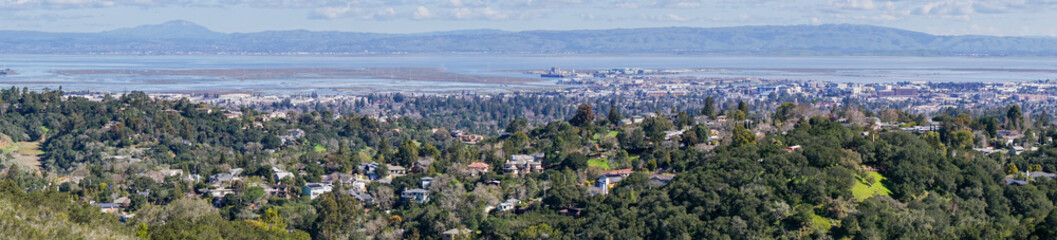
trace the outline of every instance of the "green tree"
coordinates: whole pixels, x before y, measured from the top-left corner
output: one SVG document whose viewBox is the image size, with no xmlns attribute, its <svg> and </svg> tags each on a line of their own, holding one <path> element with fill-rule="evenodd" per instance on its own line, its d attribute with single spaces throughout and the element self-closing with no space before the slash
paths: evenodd
<svg viewBox="0 0 1057 240">
<path fill-rule="evenodd" d="M 733 139 L 732 143 L 734 147 L 735 146 L 754 145 L 756 142 L 756 138 L 755 134 L 751 131 L 740 125 L 737 125 L 733 131 Z"/>
<path fill-rule="evenodd" d="M 1009 174 L 1016 174 L 1020 172 L 1017 166 L 1013 163 L 1009 163 L 1006 167 L 1006 173 Z"/>
<path fill-rule="evenodd" d="M 746 113 L 750 112 L 750 109 L 748 105 L 745 101 L 741 100 L 739 100 L 737 106 L 737 110 L 739 110 Z"/>
<path fill-rule="evenodd" d="M 150 234 L 149 227 L 144 223 L 142 223 L 138 225 L 136 233 L 136 236 L 141 239 L 150 239 Z"/>
<path fill-rule="evenodd" d="M 939 133 L 931 131 L 930 131 L 921 135 L 921 136 L 928 144 L 939 152 L 946 152 L 946 146 L 943 144 Z"/>
<path fill-rule="evenodd" d="M 704 105 L 701 112 L 702 115 L 709 116 L 710 118 L 714 118 L 717 114 L 716 107 L 716 103 L 713 97 L 711 96 L 707 96 L 709 97 L 706 97 Z"/>
<path fill-rule="evenodd" d="M 270 208 L 265 211 L 265 213 L 261 220 L 267 227 L 267 230 L 279 232 L 286 232 L 287 223 L 286 222 L 279 213 L 278 209 L 274 208 Z"/>
<path fill-rule="evenodd" d="M 612 126 L 616 126 L 620 124 L 620 123 L 623 118 L 618 108 L 614 106 L 610 106 L 610 110 L 607 116 L 607 119 Z"/>
<path fill-rule="evenodd" d="M 407 140 L 401 144 L 398 148 L 396 156 L 397 164 L 405 167 L 410 166 L 415 163 L 418 159 L 419 154 L 418 151 L 418 147 L 415 142 L 411 140 Z"/>
<path fill-rule="evenodd" d="M 958 130 L 960 131 L 955 131 L 951 133 L 951 143 L 953 148 L 965 150 L 973 148 L 974 142 L 974 137 L 971 131 L 967 130 Z"/>
<path fill-rule="evenodd" d="M 1007 112 L 1007 127 L 1014 130 L 1019 129 L 1023 126 L 1023 113 L 1019 105 L 1012 105 Z"/>
<path fill-rule="evenodd" d="M 672 124 L 668 120 L 659 116 L 655 117 L 647 118 L 643 123 L 643 129 L 644 133 L 649 141 L 657 145 L 661 144 L 664 140 L 665 135 L 665 131 L 671 130 Z"/>
<path fill-rule="evenodd" d="M 583 128 L 590 125 L 594 121 L 595 117 L 594 113 L 591 106 L 592 105 L 584 104 L 578 107 L 576 112 L 574 116 L 569 120 L 569 123 L 575 126 Z"/>
<path fill-rule="evenodd" d="M 783 102 L 776 110 L 775 115 L 775 119 L 779 122 L 784 122 L 790 118 L 794 115 L 794 111 L 796 107 L 797 106 L 793 103 L 789 102 Z"/>
</svg>

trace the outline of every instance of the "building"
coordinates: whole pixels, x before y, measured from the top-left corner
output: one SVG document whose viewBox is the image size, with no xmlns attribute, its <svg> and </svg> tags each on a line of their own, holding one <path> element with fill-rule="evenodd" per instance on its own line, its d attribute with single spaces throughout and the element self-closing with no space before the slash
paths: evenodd
<svg viewBox="0 0 1057 240">
<path fill-rule="evenodd" d="M 422 189 L 429 189 L 431 186 L 434 180 L 432 177 L 423 177 L 421 178 L 420 179 L 421 183 L 420 184 Z"/>
<path fill-rule="evenodd" d="M 497 210 L 502 211 L 508 211 L 512 210 L 516 208 L 516 205 L 521 203 L 521 201 L 517 199 L 509 199 L 504 202 L 499 204 L 497 208 Z"/>
<path fill-rule="evenodd" d="M 293 173 L 278 169 L 279 168 L 273 167 L 272 168 L 276 182 L 278 182 L 285 178 L 289 177 L 292 178 L 294 177 Z"/>
<path fill-rule="evenodd" d="M 674 175 L 670 174 L 651 174 L 650 179 L 650 183 L 649 183 L 651 187 L 658 187 L 663 186 L 669 183 L 674 177 Z"/>
<path fill-rule="evenodd" d="M 101 212 L 106 213 L 113 214 L 121 211 L 121 206 L 115 203 L 92 203 L 91 205 L 95 207 L 99 207 L 101 211 Z"/>
<path fill-rule="evenodd" d="M 486 163 L 480 162 L 474 162 L 470 164 L 467 167 L 474 171 L 478 173 L 486 173 L 490 170 L 490 165 Z"/>
<path fill-rule="evenodd" d="M 387 165 L 388 169 L 388 172 L 390 176 L 401 176 L 406 175 L 407 171 L 406 168 L 399 166 L 391 165 Z"/>
<path fill-rule="evenodd" d="M 401 193 L 401 197 L 405 199 L 419 203 L 426 203 L 429 199 L 429 194 L 428 190 L 422 189 L 412 189 L 410 190 L 406 190 Z"/>
<path fill-rule="evenodd" d="M 628 169 L 624 169 L 607 171 L 603 172 L 599 177 L 597 183 L 597 187 L 601 189 L 601 194 L 608 194 L 609 189 L 628 176 L 633 172 L 629 167 Z"/>
<path fill-rule="evenodd" d="M 328 183 L 308 183 L 302 187 L 302 196 L 309 196 L 311 200 L 316 198 L 322 194 L 327 192 L 331 192 L 333 190 L 333 186 Z"/>
<path fill-rule="evenodd" d="M 542 163 L 543 153 L 534 153 L 536 154 L 528 155 L 520 154 L 512 155 L 510 159 L 505 163 L 504 169 L 506 174 L 511 174 L 515 175 L 539 172 L 543 171 Z"/>
<path fill-rule="evenodd" d="M 457 229 L 451 229 L 441 233 L 442 237 L 442 239 L 447 240 L 455 239 L 459 237 L 460 236 L 471 236 L 473 232 L 472 230 L 464 228 L 459 228 Z M 470 239 L 470 237 L 468 237 L 464 239 Z"/>
</svg>

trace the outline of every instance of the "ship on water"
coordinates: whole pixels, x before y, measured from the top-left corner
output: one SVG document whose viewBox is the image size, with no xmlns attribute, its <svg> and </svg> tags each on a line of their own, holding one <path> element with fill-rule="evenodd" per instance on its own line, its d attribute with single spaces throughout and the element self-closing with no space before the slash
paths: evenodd
<svg viewBox="0 0 1057 240">
<path fill-rule="evenodd" d="M 0 71 L 0 76 L 13 75 L 18 74 L 12 70 L 8 68 L 6 68 L 1 70 Z"/>
</svg>

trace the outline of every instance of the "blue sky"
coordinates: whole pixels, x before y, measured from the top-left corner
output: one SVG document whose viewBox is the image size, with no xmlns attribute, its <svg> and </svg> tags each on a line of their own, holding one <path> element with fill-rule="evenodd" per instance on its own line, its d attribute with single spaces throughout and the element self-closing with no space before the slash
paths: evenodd
<svg viewBox="0 0 1057 240">
<path fill-rule="evenodd" d="M 0 29 L 63 32 L 91 32 L 178 20 L 188 20 L 220 32 L 248 32 L 298 29 L 398 33 L 441 31 L 466 29 L 539 30 L 600 29 L 679 26 L 710 27 L 758 25 L 835 24 L 845 23 L 877 25 L 947 35 L 1057 36 L 1057 0 L 810 0 L 503 0 L 142 0 L 0 0 Z"/>
</svg>

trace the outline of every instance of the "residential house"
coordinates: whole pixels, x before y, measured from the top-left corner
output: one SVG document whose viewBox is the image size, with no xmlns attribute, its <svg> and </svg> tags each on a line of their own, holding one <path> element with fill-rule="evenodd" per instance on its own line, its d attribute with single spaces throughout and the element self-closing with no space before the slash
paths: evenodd
<svg viewBox="0 0 1057 240">
<path fill-rule="evenodd" d="M 324 193 L 331 192 L 333 189 L 333 185 L 326 183 L 307 183 L 302 188 L 302 195 L 311 197 L 309 199 L 314 199 Z"/>
<path fill-rule="evenodd" d="M 422 177 L 421 179 L 420 177 L 421 183 L 421 188 L 425 189 L 429 189 L 431 186 L 434 180 L 432 177 Z"/>
<path fill-rule="evenodd" d="M 120 212 L 121 208 L 119 204 L 113 203 L 92 203 L 91 206 L 98 207 L 100 208 L 101 212 L 105 213 L 112 214 Z"/>
<path fill-rule="evenodd" d="M 1026 181 L 1021 180 L 1017 180 L 1010 178 L 1005 178 L 1004 181 L 1005 185 L 1013 185 L 1020 186 L 1027 185 L 1030 184 Z"/>
<path fill-rule="evenodd" d="M 670 174 L 651 174 L 650 177 L 650 183 L 649 183 L 651 187 L 658 187 L 663 186 L 669 183 L 674 177 L 674 175 Z"/>
<path fill-rule="evenodd" d="M 335 172 L 321 177 L 321 181 L 324 183 L 336 184 L 340 184 L 344 186 L 350 186 L 354 184 L 358 179 L 354 175 L 348 174 L 339 173 Z"/>
<path fill-rule="evenodd" d="M 463 228 L 458 228 L 456 229 L 451 229 L 441 233 L 442 237 L 443 240 L 450 240 L 458 238 L 458 236 L 468 236 L 473 233 L 473 231 L 469 229 Z M 470 238 L 465 238 L 468 239 Z"/>
<path fill-rule="evenodd" d="M 287 198 L 288 196 L 287 189 L 286 191 L 286 186 L 278 184 L 262 184 L 262 188 L 264 189 L 266 194 L 271 197 L 282 198 Z"/>
<path fill-rule="evenodd" d="M 392 165 L 387 165 L 389 175 L 394 177 L 406 175 L 407 173 L 406 169 L 404 167 Z"/>
<path fill-rule="evenodd" d="M 617 183 L 627 177 L 633 172 L 629 167 L 628 169 L 612 170 L 603 172 L 599 177 L 597 183 L 597 187 L 601 189 L 601 194 L 608 194 L 609 188 L 613 187 Z"/>
<path fill-rule="evenodd" d="M 507 211 L 514 210 L 516 206 L 516 205 L 521 203 L 521 201 L 517 199 L 509 199 L 504 202 L 499 204 L 497 208 L 500 211 Z"/>
<path fill-rule="evenodd" d="M 380 164 L 372 162 L 368 163 L 363 163 L 358 166 L 359 172 L 364 175 L 365 175 L 371 180 L 376 180 L 380 178 L 376 171 L 380 165 Z"/>
<path fill-rule="evenodd" d="M 358 189 L 354 188 L 347 190 L 348 194 L 361 202 L 365 203 L 366 204 L 374 204 L 374 200 L 372 196 L 365 191 L 362 191 Z"/>
<path fill-rule="evenodd" d="M 279 169 L 273 166 L 272 169 L 274 173 L 274 177 L 276 181 L 276 182 L 280 182 L 283 179 L 288 177 L 293 178 L 294 174 L 290 172 L 282 170 Z"/>
<path fill-rule="evenodd" d="M 222 198 L 229 194 L 234 194 L 234 193 L 233 189 L 223 188 L 217 188 L 219 189 L 214 189 L 209 191 L 210 196 L 214 198 Z"/>
<path fill-rule="evenodd" d="M 512 155 L 510 159 L 505 163 L 504 169 L 506 174 L 510 174 L 517 175 L 530 173 L 541 172 L 543 171 L 542 163 L 543 153 L 534 153 L 536 154 L 528 155 L 520 154 Z"/>
<path fill-rule="evenodd" d="M 241 180 L 240 179 L 240 178 L 230 173 L 218 173 L 220 174 L 215 174 L 211 176 L 210 177 L 210 183 L 214 185 L 220 185 L 229 184 L 233 181 Z"/>
<path fill-rule="evenodd" d="M 405 199 L 419 203 L 426 203 L 429 199 L 429 194 L 428 190 L 422 189 L 412 189 L 410 190 L 406 190 L 401 193 L 401 197 Z"/>
<path fill-rule="evenodd" d="M 474 162 L 470 164 L 469 163 L 468 168 L 476 172 L 481 174 L 486 173 L 490 170 L 490 165 L 486 163 L 480 162 Z"/>
<path fill-rule="evenodd" d="M 1028 172 L 1026 170 L 1025 175 L 1030 178 L 1045 177 L 1053 179 L 1057 179 L 1057 174 L 1040 171 L 1036 171 Z"/>
</svg>

